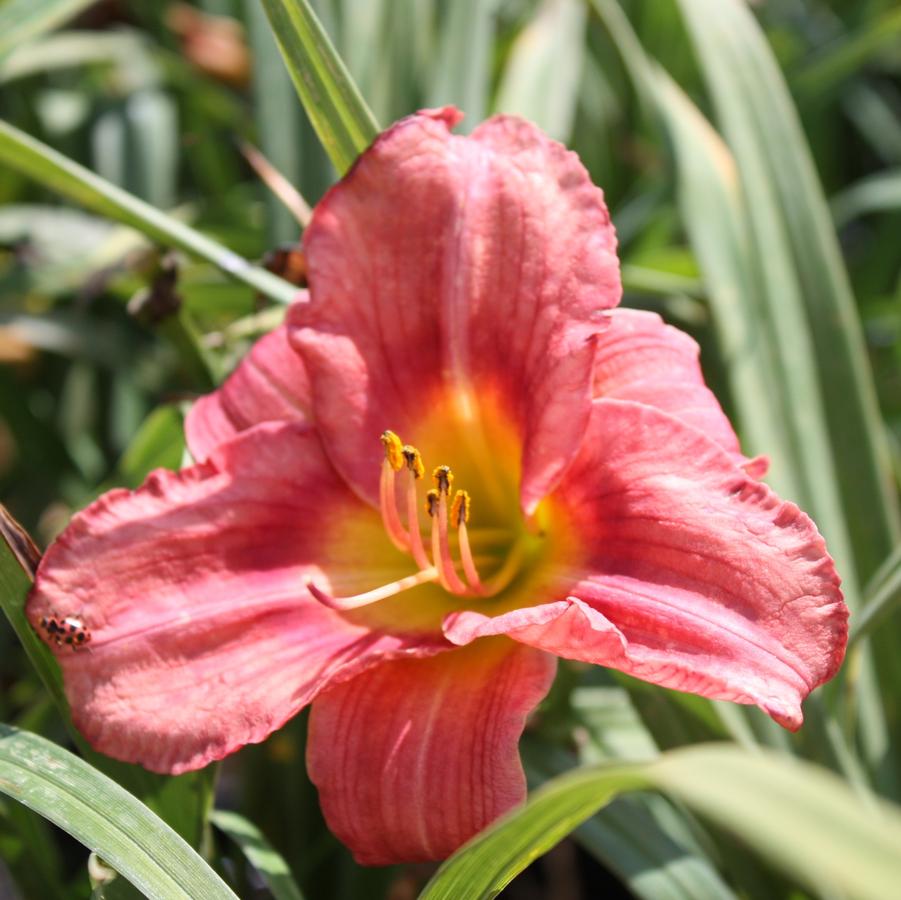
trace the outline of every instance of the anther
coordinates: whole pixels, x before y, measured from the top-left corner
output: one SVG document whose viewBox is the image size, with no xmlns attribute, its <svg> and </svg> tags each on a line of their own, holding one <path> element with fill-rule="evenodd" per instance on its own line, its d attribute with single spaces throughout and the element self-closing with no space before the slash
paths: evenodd
<svg viewBox="0 0 901 900">
<path fill-rule="evenodd" d="M 417 448 L 410 445 L 404 445 L 401 451 L 407 467 L 417 480 L 423 477 L 425 470 L 420 453 Z"/>
<path fill-rule="evenodd" d="M 431 489 L 426 493 L 425 510 L 430 517 L 436 516 L 438 512 L 439 500 L 439 494 L 437 490 Z"/>
<path fill-rule="evenodd" d="M 434 483 L 440 494 L 449 495 L 453 484 L 454 477 L 450 467 L 443 465 L 435 468 L 433 472 Z"/>
<path fill-rule="evenodd" d="M 385 451 L 386 460 L 394 471 L 399 471 L 404 465 L 403 445 L 399 437 L 393 431 L 387 430 L 382 433 L 380 439 Z"/>
<path fill-rule="evenodd" d="M 470 498 L 467 491 L 462 490 L 458 490 L 455 495 L 450 511 L 450 517 L 451 521 L 455 526 L 459 527 L 468 523 L 470 514 Z"/>
</svg>

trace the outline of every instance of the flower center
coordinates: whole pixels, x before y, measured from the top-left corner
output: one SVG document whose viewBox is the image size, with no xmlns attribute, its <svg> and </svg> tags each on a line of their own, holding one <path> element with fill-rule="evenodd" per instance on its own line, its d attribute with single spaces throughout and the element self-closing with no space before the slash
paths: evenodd
<svg viewBox="0 0 901 900">
<path fill-rule="evenodd" d="M 359 608 L 429 582 L 435 582 L 452 595 L 490 597 L 507 587 L 520 570 L 525 556 L 524 537 L 510 543 L 510 533 L 503 529 L 487 528 L 470 532 L 471 497 L 466 490 L 453 490 L 454 474 L 448 465 L 439 465 L 432 472 L 432 489 L 424 490 L 423 483 L 426 470 L 419 449 L 410 445 L 405 445 L 394 431 L 386 431 L 380 436 L 385 453 L 380 476 L 380 510 L 385 530 L 396 548 L 411 555 L 418 569 L 415 573 L 370 591 L 350 597 L 337 598 L 326 595 L 311 583 L 308 588 L 320 601 L 333 608 L 344 610 Z M 430 535 L 428 541 L 424 540 L 419 513 L 421 507 L 428 514 Z M 484 552 L 481 557 L 473 552 L 473 537 Z M 485 579 L 480 573 L 480 565 L 485 565 L 491 574 Z M 498 545 L 508 545 L 507 553 L 498 552 Z"/>
</svg>

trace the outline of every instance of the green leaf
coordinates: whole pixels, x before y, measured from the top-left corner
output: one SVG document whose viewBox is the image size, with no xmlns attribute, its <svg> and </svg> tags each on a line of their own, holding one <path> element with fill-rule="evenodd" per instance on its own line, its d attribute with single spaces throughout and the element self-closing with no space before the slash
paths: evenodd
<svg viewBox="0 0 901 900">
<path fill-rule="evenodd" d="M 465 114 L 464 126 L 474 128 L 485 116 L 490 86 L 496 0 L 459 0 L 445 7 L 446 20 L 441 28 L 437 64 L 433 69 L 433 79 L 428 102 L 432 108 L 455 103 Z"/>
<path fill-rule="evenodd" d="M 663 816 L 654 814 L 665 809 L 670 826 L 675 821 L 685 825 L 684 818 L 660 797 L 619 797 L 575 830 L 572 837 L 621 880 L 636 897 L 645 900 L 734 900 L 735 894 L 727 886 L 710 861 L 691 849 L 691 842 L 676 838 L 660 823 Z M 540 783 L 573 769 L 573 761 L 564 751 L 533 739 L 527 735 L 521 747 L 524 763 L 530 782 Z"/>
<path fill-rule="evenodd" d="M 753 260 L 744 206 L 734 160 L 724 142 L 676 83 L 648 58 L 619 6 L 608 0 L 594 0 L 593 5 L 614 39 L 640 96 L 660 119 L 675 155 L 678 203 L 688 236 L 701 268 L 716 332 L 718 350 L 723 359 L 745 444 L 752 453 L 765 453 L 774 460 L 769 480 L 782 495 L 797 496 L 800 489 L 794 474 L 797 463 L 778 405 L 771 400 L 780 396 L 772 348 L 765 332 L 752 278 Z"/>
<path fill-rule="evenodd" d="M 260 875 L 275 900 L 303 900 L 303 896 L 282 856 L 271 846 L 262 833 L 254 824 L 241 815 L 230 811 L 216 810 L 210 816 L 212 823 L 239 846 L 248 861 Z"/>
<path fill-rule="evenodd" d="M 45 186 L 97 213 L 119 221 L 134 228 L 163 245 L 175 247 L 214 264 L 226 274 L 249 285 L 277 302 L 290 303 L 296 295 L 296 288 L 266 270 L 254 266 L 237 254 L 181 222 L 117 187 L 6 122 L 0 121 L 0 161 Z"/>
<path fill-rule="evenodd" d="M 580 769 L 548 782 L 532 795 L 525 809 L 505 818 L 472 840 L 445 862 L 420 895 L 420 900 L 477 900 L 496 896 L 516 875 L 621 793 L 651 787 L 643 765 L 613 764 L 603 767 Z"/>
<path fill-rule="evenodd" d="M 314 128 L 338 173 L 343 175 L 362 151 L 366 149 L 378 133 L 380 128 L 307 0 L 262 0 L 274 34 L 298 94 Z"/>
<path fill-rule="evenodd" d="M 725 745 L 694 748 L 666 755 L 652 765 L 651 779 L 657 788 L 735 836 L 770 864 L 810 888 L 818 897 L 842 893 L 859 900 L 877 900 L 894 894 L 901 874 L 901 812 L 897 806 L 879 802 L 864 802 L 845 782 L 826 770 L 801 761 L 769 753 L 749 754 Z"/>
<path fill-rule="evenodd" d="M 720 351 L 724 359 L 746 444 L 753 453 L 767 453 L 774 462 L 768 480 L 781 495 L 801 500 L 829 536 L 833 555 L 841 557 L 846 596 L 851 604 L 859 603 L 845 520 L 835 486 L 835 471 L 811 347 L 812 337 L 802 309 L 794 263 L 787 257 L 787 244 L 772 243 L 768 229 L 776 233 L 787 227 L 775 205 L 773 181 L 753 152 L 750 165 L 758 179 L 751 179 L 710 124 L 678 85 L 647 57 L 618 4 L 606 0 L 592 1 L 614 38 L 639 92 L 659 117 L 675 152 L 681 212 L 706 282 Z M 871 763 L 886 754 L 887 740 L 869 661 L 860 682 L 862 705 L 867 711 L 866 745 Z M 857 767 L 850 761 L 840 732 L 826 725 L 828 740 L 809 745 L 820 761 L 835 765 L 854 778 Z M 786 742 L 785 732 L 751 711 L 728 713 L 733 719 L 746 718 L 766 743 Z M 744 140 L 753 145 L 752 126 L 741 132 Z M 809 478 L 814 469 L 822 472 L 819 481 Z M 659 716 L 647 720 L 656 729 Z"/>
<path fill-rule="evenodd" d="M 179 469 L 185 446 L 182 417 L 176 406 L 159 406 L 147 416 L 119 461 L 116 470 L 116 482 L 132 489 L 137 488 L 152 470 L 160 467 L 175 470 Z"/>
<path fill-rule="evenodd" d="M 148 897 L 157 900 L 217 900 L 236 897 L 193 849 L 170 828 L 134 797 L 114 782 L 71 753 L 40 737 L 5 725 L 0 725 L 0 790 L 53 822 L 100 856 Z"/>
<path fill-rule="evenodd" d="M 890 52 L 891 45 L 896 42 L 901 31 L 901 8 L 896 7 L 878 15 L 868 15 L 858 31 L 844 32 L 816 52 L 803 66 L 793 79 L 793 85 L 798 93 L 813 100 L 820 100 L 864 66 L 875 55 L 884 50 Z"/>
<path fill-rule="evenodd" d="M 891 168 L 863 178 L 834 197 L 831 202 L 832 213 L 837 226 L 841 227 L 856 218 L 861 216 L 879 212 L 889 212 L 901 209 L 901 168 Z"/>
<path fill-rule="evenodd" d="M 79 12 L 92 4 L 95 0 L 8 0 L 0 8 L 0 57 L 29 40 L 62 24 Z"/>
<path fill-rule="evenodd" d="M 757 268 L 793 422 L 806 485 L 802 500 L 828 538 L 846 584 L 855 585 L 854 568 L 866 579 L 901 536 L 898 505 L 891 483 L 888 451 L 856 308 L 830 216 L 807 143 L 780 70 L 754 16 L 741 0 L 678 0 L 726 137 L 737 161 L 751 228 L 761 258 Z"/>
<path fill-rule="evenodd" d="M 260 150 L 268 162 L 295 187 L 300 184 L 302 154 L 299 121 L 302 114 L 296 102 L 292 82 L 281 60 L 265 13 L 259 0 L 244 0 L 248 36 L 253 55 L 253 77 L 254 111 Z M 273 246 L 298 240 L 299 230 L 297 221 L 280 199 L 267 191 L 265 199 L 266 205 L 268 244 Z"/>
<path fill-rule="evenodd" d="M 421 900 L 480 900 L 496 896 L 527 865 L 621 793 L 657 789 L 735 836 L 769 863 L 821 895 L 838 892 L 854 900 L 881 900 L 894 894 L 901 872 L 901 811 L 886 804 L 866 805 L 840 780 L 822 769 L 768 752 L 748 753 L 731 745 L 709 745 L 669 752 L 651 763 L 611 764 L 582 768 L 548 782 L 533 794 L 525 808 L 512 814 L 473 839 L 446 862 L 421 894 Z"/>
<path fill-rule="evenodd" d="M 864 604 L 859 614 L 853 618 L 850 642 L 852 646 L 872 632 L 874 628 L 882 622 L 901 605 L 901 545 L 889 558 L 886 565 L 876 573 L 864 596 Z"/>
<path fill-rule="evenodd" d="M 554 138 L 565 141 L 569 139 L 576 111 L 585 40 L 586 6 L 579 0 L 544 0 L 537 14 L 516 39 L 499 88 L 495 106 L 497 111 L 521 115 L 533 121 Z"/>
</svg>

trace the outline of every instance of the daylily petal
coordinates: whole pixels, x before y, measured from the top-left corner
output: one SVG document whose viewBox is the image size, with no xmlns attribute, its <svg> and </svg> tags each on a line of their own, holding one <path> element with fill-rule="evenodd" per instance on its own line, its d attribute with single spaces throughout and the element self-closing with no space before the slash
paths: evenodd
<svg viewBox="0 0 901 900">
<path fill-rule="evenodd" d="M 206 459 L 216 446 L 230 439 L 236 434 L 262 422 L 273 421 L 289 421 L 302 422 L 310 419 L 310 385 L 303 362 L 299 355 L 288 343 L 286 328 L 282 325 L 258 340 L 223 385 L 218 390 L 197 399 L 185 420 L 185 434 L 189 450 L 196 461 Z"/>
<path fill-rule="evenodd" d="M 270 423 L 253 428 L 215 449 L 207 462 L 179 472 L 156 471 L 138 491 L 113 490 L 79 514 L 43 558 L 27 609 L 30 622 L 42 633 L 42 618 L 76 618 L 93 636 L 85 647 L 54 646 L 77 727 L 99 751 L 159 771 L 178 773 L 201 766 L 242 746 L 265 738 L 326 687 L 388 657 L 434 653 L 448 645 L 423 627 L 404 624 L 406 631 L 387 632 L 361 615 L 345 616 L 321 606 L 306 589 L 310 578 L 327 591 L 355 591 L 397 571 L 409 571 L 409 561 L 387 544 L 377 513 L 352 494 L 328 462 L 315 432 L 305 425 Z"/>
<path fill-rule="evenodd" d="M 376 498 L 379 450 L 375 437 L 388 427 L 427 453 L 438 432 L 452 432 L 457 446 L 497 444 L 492 422 L 505 417 L 517 434 L 516 465 L 522 466 L 521 501 L 529 509 L 553 485 L 577 448 L 589 414 L 595 331 L 604 326 L 602 310 L 618 304 L 621 291 L 613 230 L 600 188 L 593 186 L 577 157 L 524 121 L 506 117 L 490 119 L 466 138 L 449 134 L 460 114 L 449 108 L 410 116 L 383 134 L 318 206 L 304 237 L 311 299 L 290 312 L 291 340 L 301 352 L 311 376 L 315 415 L 337 468 L 365 497 Z"/>
<path fill-rule="evenodd" d="M 352 850 L 358 863 L 369 865 L 443 859 L 489 823 L 525 799 L 526 784 L 517 748 L 527 715 L 548 692 L 557 664 L 551 655 L 496 638 L 429 659 L 383 663 L 363 676 L 327 691 L 315 700 L 311 712 L 307 754 L 308 774 L 319 789 L 321 805 L 330 829 Z"/>
<path fill-rule="evenodd" d="M 581 452 L 553 498 L 553 516 L 565 519 L 578 542 L 545 565 L 546 592 L 556 601 L 493 616 L 471 610 L 447 616 L 444 633 L 461 644 L 486 635 L 503 634 L 567 657 L 611 666 L 653 683 L 710 697 L 757 704 L 781 724 L 794 730 L 802 724 L 801 700 L 835 673 L 844 655 L 848 618 L 833 563 L 812 521 L 793 504 L 781 501 L 767 486 L 751 479 L 719 445 L 673 417 L 652 408 L 630 402 L 597 400 Z"/>
<path fill-rule="evenodd" d="M 629 400 L 657 407 L 699 429 L 735 456 L 737 463 L 750 468 L 749 473 L 761 478 L 769 465 L 765 458 L 749 460 L 741 454 L 738 440 L 714 393 L 706 386 L 699 362 L 700 347 L 689 335 L 667 324 L 656 313 L 620 308 L 608 312 L 610 325 L 598 334 L 594 374 L 594 397 L 603 399 Z"/>
</svg>

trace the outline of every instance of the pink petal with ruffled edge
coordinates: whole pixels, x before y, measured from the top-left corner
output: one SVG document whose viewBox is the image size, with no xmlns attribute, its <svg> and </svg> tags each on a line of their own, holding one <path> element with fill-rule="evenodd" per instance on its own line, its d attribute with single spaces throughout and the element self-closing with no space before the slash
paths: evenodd
<svg viewBox="0 0 901 900">
<path fill-rule="evenodd" d="M 489 396 L 518 431 L 523 476 L 520 500 L 528 509 L 551 487 L 577 448 L 589 414 L 595 332 L 604 325 L 601 310 L 617 305 L 621 292 L 613 229 L 599 188 L 593 186 L 577 157 L 521 119 L 494 117 L 465 138 L 449 134 L 460 114 L 450 108 L 411 115 L 385 132 L 318 206 L 304 237 L 311 301 L 291 308 L 291 340 L 301 352 L 312 380 L 314 414 L 338 469 L 364 495 L 375 499 L 381 449 L 375 439 L 387 427 L 427 452 L 434 439 L 436 410 L 445 431 L 456 429 L 458 444 L 465 446 L 466 436 L 490 430 L 496 410 L 484 409 Z"/>
<path fill-rule="evenodd" d="M 307 754 L 308 773 L 319 789 L 321 805 L 330 829 L 352 850 L 358 863 L 372 865 L 443 859 L 490 822 L 525 800 L 526 784 L 517 748 L 527 715 L 549 691 L 557 664 L 552 656 L 497 638 L 430 659 L 388 662 L 317 697 L 311 712 Z"/>
<path fill-rule="evenodd" d="M 847 634 L 847 615 L 833 563 L 813 523 L 795 505 L 779 500 L 767 486 L 751 479 L 720 446 L 696 430 L 655 409 L 630 402 L 597 400 L 581 453 L 552 499 L 553 517 L 579 537 L 555 559 L 544 562 L 546 580 L 556 571 L 556 583 L 547 589 L 559 600 L 491 617 L 475 610 L 450 614 L 445 621 L 445 634 L 460 645 L 486 635 L 503 634 L 563 656 L 610 666 L 657 684 L 718 699 L 757 704 L 782 725 L 794 730 L 802 724 L 801 700 L 836 672 L 843 658 Z"/>
<path fill-rule="evenodd" d="M 741 454 L 738 439 L 712 391 L 706 386 L 699 362 L 700 348 L 690 336 L 666 323 L 655 313 L 621 308 L 609 312 L 610 325 L 598 335 L 594 374 L 594 396 L 598 398 L 628 400 L 654 406 L 697 428 L 734 455 L 735 460 L 755 477 L 763 477 L 769 462 L 764 458 L 749 460 Z"/>
<path fill-rule="evenodd" d="M 387 658 L 435 653 L 448 646 L 439 633 L 423 631 L 390 632 L 369 627 L 365 618 L 338 615 L 313 599 L 305 585 L 310 577 L 326 590 L 352 591 L 374 586 L 372 579 L 409 571 L 409 560 L 389 547 L 377 514 L 353 495 L 327 461 L 315 432 L 303 425 L 269 423 L 247 431 L 215 449 L 207 462 L 179 472 L 156 471 L 138 491 L 113 490 L 79 514 L 43 558 L 27 608 L 29 619 L 40 632 L 42 617 L 78 617 L 93 636 L 85 649 L 55 648 L 76 725 L 98 751 L 158 771 L 176 773 L 199 767 L 248 743 L 261 741 L 326 687 Z M 382 546 L 381 570 L 369 575 L 366 556 L 371 546 Z"/>
<path fill-rule="evenodd" d="M 258 340 L 220 389 L 197 399 L 185 420 L 185 434 L 189 450 L 196 461 L 206 459 L 215 447 L 254 425 L 270 421 L 307 421 L 310 417 L 310 390 L 309 381 L 301 358 L 288 343 L 286 328 L 282 325 Z"/>
</svg>

